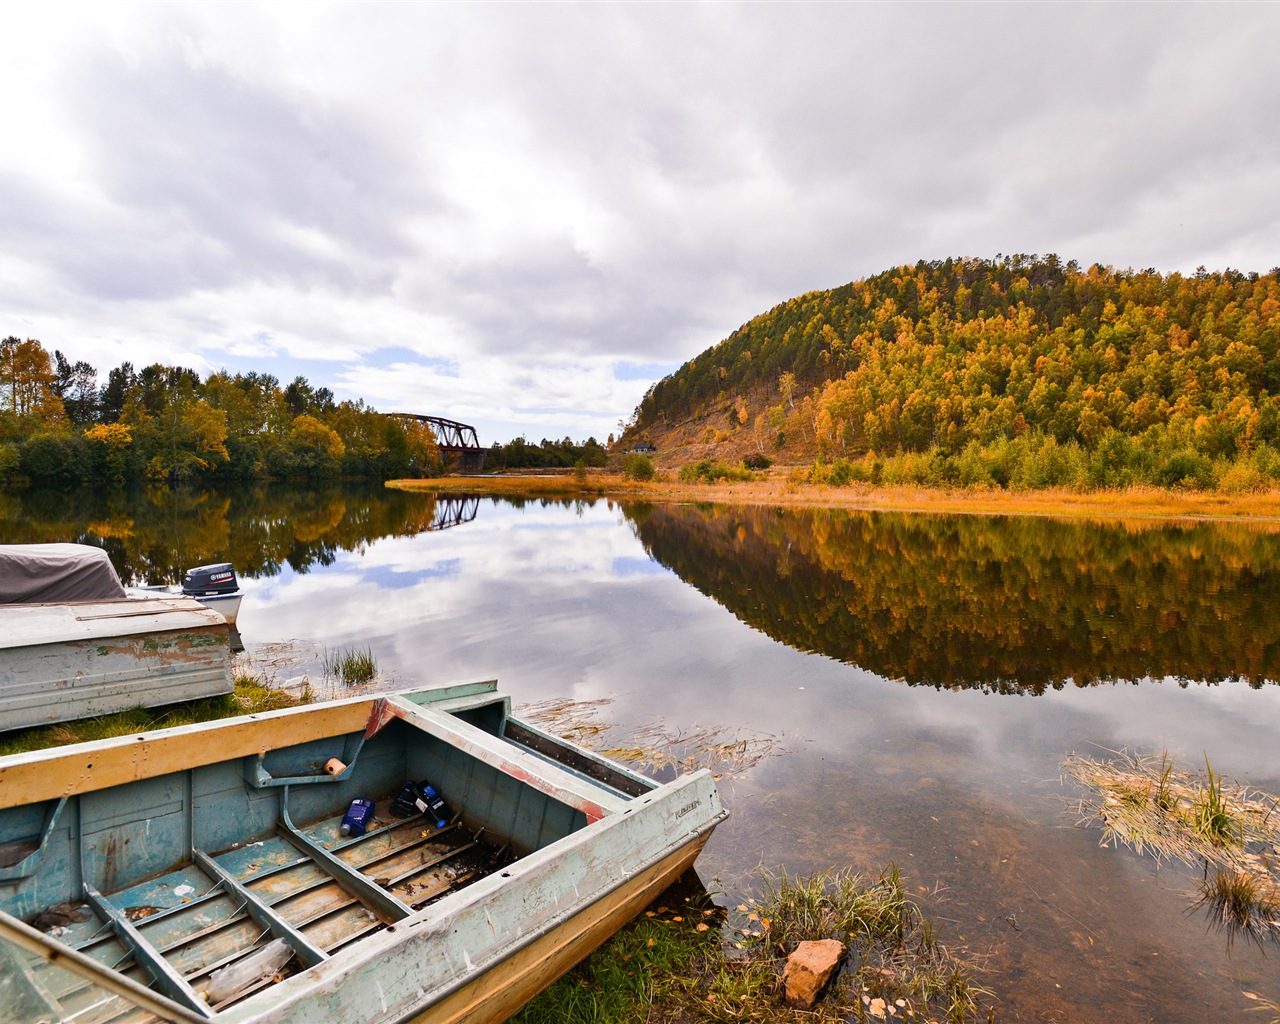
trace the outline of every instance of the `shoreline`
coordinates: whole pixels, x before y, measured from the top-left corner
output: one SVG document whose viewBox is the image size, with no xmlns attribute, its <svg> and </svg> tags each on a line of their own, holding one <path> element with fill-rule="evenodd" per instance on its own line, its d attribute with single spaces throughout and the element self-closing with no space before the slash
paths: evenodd
<svg viewBox="0 0 1280 1024">
<path fill-rule="evenodd" d="M 580 482 L 570 470 L 559 473 L 533 473 L 388 480 L 386 487 L 414 491 L 461 492 L 497 497 L 609 498 L 618 500 L 675 503 L 711 503 L 764 506 L 979 515 L 1034 516 L 1074 519 L 1196 521 L 1280 524 L 1280 491 L 1236 495 L 1148 488 L 1085 492 L 1058 490 L 1015 492 L 996 490 L 948 490 L 855 483 L 845 486 L 798 484 L 776 475 L 755 481 L 683 483 L 675 480 L 633 481 L 615 473 L 592 473 Z"/>
</svg>

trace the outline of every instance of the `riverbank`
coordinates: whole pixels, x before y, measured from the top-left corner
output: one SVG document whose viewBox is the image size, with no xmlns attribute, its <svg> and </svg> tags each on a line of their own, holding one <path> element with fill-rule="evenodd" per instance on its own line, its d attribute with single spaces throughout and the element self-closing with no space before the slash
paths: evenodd
<svg viewBox="0 0 1280 1024">
<path fill-rule="evenodd" d="M 1052 490 L 1013 492 L 1001 490 L 949 490 L 856 483 L 844 486 L 798 483 L 776 470 L 755 480 L 687 483 L 664 478 L 641 483 L 616 473 L 593 472 L 579 478 L 570 471 L 553 473 L 458 476 L 421 480 L 391 480 L 386 486 L 400 489 L 501 496 L 568 498 L 610 498 L 629 501 L 674 502 L 712 502 L 729 504 L 994 515 L 1022 515 L 1093 519 L 1222 520 L 1280 524 L 1280 491 L 1234 495 L 1153 488 L 1134 488 L 1087 492 Z"/>
</svg>

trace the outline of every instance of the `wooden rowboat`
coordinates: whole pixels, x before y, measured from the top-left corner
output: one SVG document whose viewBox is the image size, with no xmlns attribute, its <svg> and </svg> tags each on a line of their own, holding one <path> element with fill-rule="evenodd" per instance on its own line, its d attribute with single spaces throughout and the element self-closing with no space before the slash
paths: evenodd
<svg viewBox="0 0 1280 1024">
<path fill-rule="evenodd" d="M 0 758 L 0 1004 L 17 1024 L 62 1021 L 78 1024 L 140 1024 L 154 1020 L 232 1024 L 376 1024 L 410 1021 L 453 1024 L 501 1021 L 621 927 L 692 863 L 725 812 L 706 770 L 661 785 L 515 719 L 508 699 L 490 681 L 365 697 Z M 393 817 L 390 803 L 406 781 L 429 780 L 451 808 L 447 818 Z M 338 825 L 356 797 L 375 800 L 374 818 L 363 835 L 342 836 Z"/>
</svg>

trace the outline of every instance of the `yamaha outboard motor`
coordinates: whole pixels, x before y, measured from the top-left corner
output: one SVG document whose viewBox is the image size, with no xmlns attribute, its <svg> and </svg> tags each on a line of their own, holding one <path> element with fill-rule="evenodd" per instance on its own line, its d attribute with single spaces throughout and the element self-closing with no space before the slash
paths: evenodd
<svg viewBox="0 0 1280 1024">
<path fill-rule="evenodd" d="M 182 591 L 185 596 L 198 597 L 232 593 L 239 589 L 232 563 L 218 563 L 189 569 L 186 573 L 182 586 Z"/>
</svg>

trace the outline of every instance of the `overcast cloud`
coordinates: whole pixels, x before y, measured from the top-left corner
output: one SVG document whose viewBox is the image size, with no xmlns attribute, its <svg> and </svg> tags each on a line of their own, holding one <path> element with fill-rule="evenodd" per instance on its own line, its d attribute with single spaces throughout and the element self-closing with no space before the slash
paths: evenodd
<svg viewBox="0 0 1280 1024">
<path fill-rule="evenodd" d="M 125 359 L 305 377 L 381 409 L 439 414 L 477 424 L 483 439 L 606 436 L 633 409 L 648 384 L 779 301 L 921 259 L 1051 251 L 1083 262 L 1187 271 L 1199 266 L 1265 271 L 1280 262 L 1279 7 L 1269 4 L 638 4 L 6 5 L 0 18 L 0 333 L 35 338 L 105 372 Z"/>
</svg>

